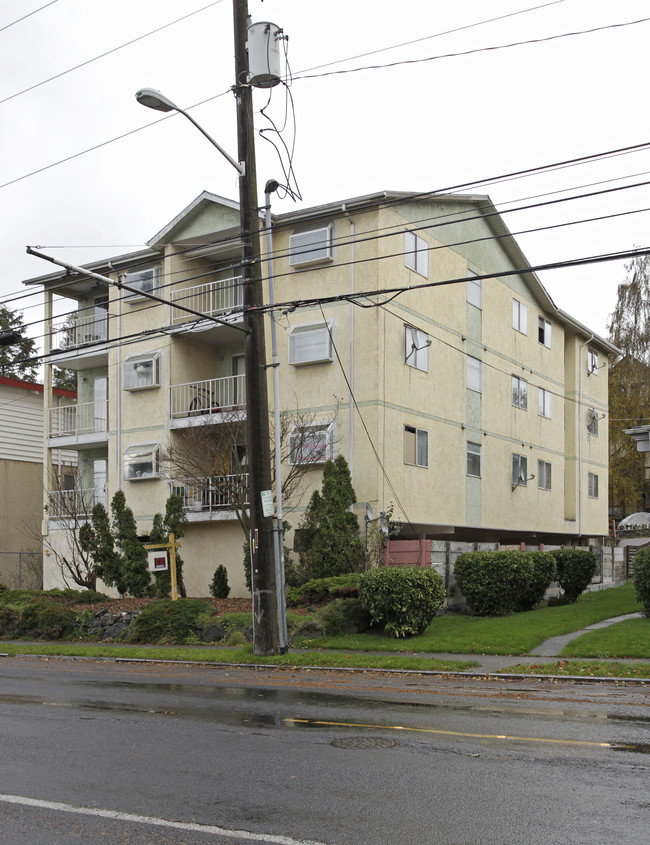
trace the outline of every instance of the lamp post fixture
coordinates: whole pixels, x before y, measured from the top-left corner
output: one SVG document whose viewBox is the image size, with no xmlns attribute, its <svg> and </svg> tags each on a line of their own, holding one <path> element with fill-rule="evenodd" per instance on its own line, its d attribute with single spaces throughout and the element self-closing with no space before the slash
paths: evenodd
<svg viewBox="0 0 650 845">
<path fill-rule="evenodd" d="M 239 174 L 240 226 L 243 245 L 242 260 L 244 323 L 247 332 L 245 341 L 247 442 L 249 469 L 249 504 L 251 576 L 253 600 L 253 640 L 255 655 L 269 655 L 279 652 L 277 590 L 274 568 L 272 514 L 265 515 L 261 492 L 271 491 L 270 441 L 263 315 L 251 310 L 262 303 L 262 279 L 257 196 L 252 96 L 251 86 L 247 82 L 249 69 L 246 42 L 248 15 L 246 0 L 233 0 L 235 52 L 235 77 L 237 81 L 233 89 L 237 100 L 238 161 L 231 157 L 189 114 L 159 92 L 146 88 L 137 92 L 136 97 L 143 105 L 165 112 L 176 111 L 186 117 L 235 168 Z"/>
</svg>

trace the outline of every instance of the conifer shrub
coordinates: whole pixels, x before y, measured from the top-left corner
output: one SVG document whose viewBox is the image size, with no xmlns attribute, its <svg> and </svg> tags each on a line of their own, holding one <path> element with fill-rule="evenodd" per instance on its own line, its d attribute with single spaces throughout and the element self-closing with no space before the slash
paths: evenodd
<svg viewBox="0 0 650 845">
<path fill-rule="evenodd" d="M 22 610 L 22 614 L 17 627 L 16 636 L 20 637 L 27 635 L 35 637 L 39 639 L 54 640 L 60 639 L 71 635 L 75 626 L 75 618 L 73 613 L 62 605 L 60 601 L 52 598 L 41 598 L 25 606 Z"/>
<path fill-rule="evenodd" d="M 636 552 L 634 556 L 634 570 L 633 581 L 637 600 L 643 605 L 643 615 L 650 619 L 650 548 L 643 548 Z"/>
<path fill-rule="evenodd" d="M 286 587 L 286 594 L 287 604 L 291 606 L 303 606 L 330 601 L 336 598 L 351 598 L 358 597 L 358 587 L 361 573 L 349 573 L 347 574 L 310 580 L 298 587 Z"/>
<path fill-rule="evenodd" d="M 227 568 L 223 565 L 219 565 L 216 569 L 209 587 L 211 595 L 216 598 L 227 598 L 230 592 L 230 587 L 228 584 Z"/>
<path fill-rule="evenodd" d="M 177 643 L 194 642 L 197 634 L 199 621 L 210 616 L 211 608 L 206 601 L 199 599 L 182 599 L 177 601 L 169 600 L 163 600 L 152 602 L 140 613 L 135 621 L 131 638 L 133 642 L 152 643 Z"/>
<path fill-rule="evenodd" d="M 553 551 L 557 566 L 557 577 L 562 593 L 556 603 L 564 604 L 575 603 L 580 595 L 586 590 L 597 571 L 598 566 L 595 554 L 588 549 L 580 548 L 568 548 Z"/>
<path fill-rule="evenodd" d="M 445 589 L 443 579 L 435 570 L 416 567 L 381 567 L 364 572 L 359 579 L 359 599 L 369 612 L 372 624 L 383 626 L 386 632 L 398 638 L 414 636 L 423 632 L 432 621 L 445 600 Z"/>
<path fill-rule="evenodd" d="M 337 636 L 347 634 L 362 633 L 370 628 L 370 614 L 359 598 L 340 598 L 330 602 L 317 613 L 326 636 Z"/>
<path fill-rule="evenodd" d="M 7 592 L 8 588 L 4 583 L 0 582 L 0 595 L 1 595 L 6 592 Z"/>
</svg>

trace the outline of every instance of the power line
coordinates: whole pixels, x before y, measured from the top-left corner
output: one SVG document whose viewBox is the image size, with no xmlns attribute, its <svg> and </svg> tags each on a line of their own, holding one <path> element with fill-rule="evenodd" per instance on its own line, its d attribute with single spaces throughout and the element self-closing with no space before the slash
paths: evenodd
<svg viewBox="0 0 650 845">
<path fill-rule="evenodd" d="M 51 0 L 44 5 L 1 27 L 0 28 L 0 33 L 23 21 L 46 8 L 59 1 L 57 0 Z"/>
</svg>

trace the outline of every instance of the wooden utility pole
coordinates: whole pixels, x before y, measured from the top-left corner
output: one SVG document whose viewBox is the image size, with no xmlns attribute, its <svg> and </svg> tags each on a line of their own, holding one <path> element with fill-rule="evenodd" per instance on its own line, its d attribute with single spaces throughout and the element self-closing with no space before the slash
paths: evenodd
<svg viewBox="0 0 650 845">
<path fill-rule="evenodd" d="M 235 93 L 237 100 L 238 160 L 245 164 L 245 172 L 240 178 L 240 217 L 243 252 L 242 266 L 244 319 L 248 333 L 245 341 L 247 433 L 249 476 L 250 552 L 253 601 L 253 641 L 255 655 L 270 655 L 279 652 L 276 587 L 274 570 L 272 517 L 263 514 L 261 492 L 271 490 L 270 438 L 263 315 L 249 311 L 254 306 L 262 304 L 262 283 L 257 196 L 252 89 L 248 82 L 249 64 L 247 50 L 248 0 L 233 0 L 235 55 Z"/>
</svg>

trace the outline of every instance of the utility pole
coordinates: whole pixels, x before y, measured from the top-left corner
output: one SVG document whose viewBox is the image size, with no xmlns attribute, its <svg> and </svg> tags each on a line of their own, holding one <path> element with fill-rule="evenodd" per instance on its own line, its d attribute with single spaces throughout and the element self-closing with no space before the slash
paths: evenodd
<svg viewBox="0 0 650 845">
<path fill-rule="evenodd" d="M 235 55 L 235 93 L 237 101 L 238 161 L 245 163 L 245 172 L 240 177 L 240 220 L 243 249 L 242 265 L 244 320 L 248 332 L 245 342 L 247 443 L 248 447 L 251 578 L 253 599 L 254 651 L 256 655 L 270 655 L 279 652 L 276 591 L 274 569 L 272 516 L 264 516 L 261 493 L 271 490 L 270 441 L 263 315 L 251 311 L 251 307 L 262 304 L 262 280 L 257 197 L 252 91 L 248 81 L 249 64 L 247 50 L 248 0 L 233 0 Z"/>
</svg>

